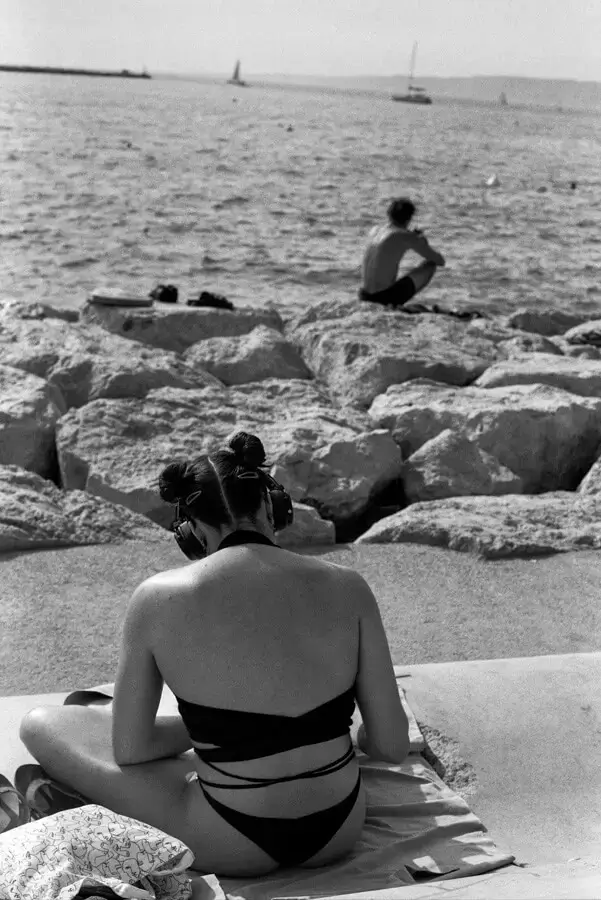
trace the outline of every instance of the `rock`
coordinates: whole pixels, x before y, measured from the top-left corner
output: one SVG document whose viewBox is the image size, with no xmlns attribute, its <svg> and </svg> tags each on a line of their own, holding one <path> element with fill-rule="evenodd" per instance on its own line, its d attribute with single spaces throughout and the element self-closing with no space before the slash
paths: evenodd
<svg viewBox="0 0 601 900">
<path fill-rule="evenodd" d="M 575 358 L 580 358 L 592 360 L 601 361 L 601 347 L 597 347 L 588 345 L 570 345 L 561 338 L 555 338 L 554 342 L 562 354 L 568 357 Z"/>
<path fill-rule="evenodd" d="M 545 336 L 564 334 L 567 330 L 586 322 L 586 316 L 561 310 L 549 308 L 545 309 L 535 309 L 521 308 L 508 315 L 504 320 L 506 325 L 511 328 L 516 328 L 526 332 L 530 332 Z"/>
<path fill-rule="evenodd" d="M 426 443 L 404 463 L 402 478 L 406 496 L 410 503 L 435 500 L 454 496 L 475 495 L 498 495 L 522 492 L 522 480 L 511 471 L 500 464 L 498 460 L 464 435 L 450 429 L 446 429 Z"/>
<path fill-rule="evenodd" d="M 590 397 L 601 397 L 601 363 L 584 359 L 577 359 L 540 353 L 533 353 L 526 357 L 493 364 L 474 382 L 474 387 L 493 388 L 521 384 L 547 384 L 581 396 Z"/>
<path fill-rule="evenodd" d="M 302 454 L 300 458 L 298 450 L 284 446 L 272 471 L 273 477 L 284 484 L 294 498 L 316 507 L 323 517 L 342 523 L 361 515 L 368 507 L 372 498 L 399 477 L 402 467 L 401 455 L 397 446 L 389 433 L 383 429 L 330 437 L 326 442 L 316 429 L 312 436 L 313 452 L 306 440 L 309 434 L 303 429 L 296 433 L 303 440 L 299 448 Z"/>
<path fill-rule="evenodd" d="M 286 548 L 291 548 L 301 546 L 321 546 L 335 544 L 335 527 L 332 522 L 322 519 L 314 508 L 298 503 L 293 503 L 294 513 L 294 520 L 292 525 L 277 534 L 276 541 L 279 546 Z"/>
<path fill-rule="evenodd" d="M 494 344 L 498 344 L 503 341 L 511 340 L 516 337 L 516 331 L 505 324 L 503 319 L 494 318 L 492 319 L 474 319 L 466 324 L 466 330 L 468 334 L 488 341 Z"/>
<path fill-rule="evenodd" d="M 81 322 L 88 324 L 95 324 L 111 332 L 132 340 L 180 353 L 198 341 L 216 337 L 236 337 L 248 333 L 258 326 L 263 325 L 281 331 L 283 327 L 282 319 L 274 309 L 268 308 L 238 307 L 233 311 L 212 308 L 171 305 L 167 307 L 139 308 L 111 307 L 88 303 L 82 307 Z"/>
<path fill-rule="evenodd" d="M 55 429 L 58 419 L 66 412 L 66 405 L 59 389 L 39 378 L 7 365 L 0 365 L 0 465 L 17 465 L 45 477 L 52 477 L 56 473 Z"/>
<path fill-rule="evenodd" d="M 280 332 L 264 326 L 258 326 L 249 333 L 238 337 L 218 337 L 200 341 L 192 345 L 184 354 L 184 359 L 191 367 L 200 367 L 215 376 L 227 385 L 247 383 L 271 378 L 282 379 L 311 378 L 311 374 L 295 346 L 286 340 Z"/>
<path fill-rule="evenodd" d="M 415 378 L 426 377 L 449 384 L 466 385 L 476 379 L 498 356 L 493 342 L 478 337 L 468 330 L 467 323 L 449 317 L 432 314 L 412 315 L 375 309 L 366 309 L 346 302 L 346 315 L 340 315 L 345 308 L 340 303 L 322 307 L 320 316 L 316 321 L 303 324 L 310 316 L 302 317 L 288 327 L 287 334 L 301 350 L 304 360 L 312 371 L 327 387 L 332 397 L 340 403 L 366 409 L 374 398 L 392 384 L 400 384 Z"/>
<path fill-rule="evenodd" d="M 375 426 L 390 430 L 406 458 L 445 429 L 451 429 L 461 433 L 523 480 L 523 491 L 529 493 L 575 489 L 595 460 L 601 436 L 601 399 L 583 397 L 546 384 L 519 384 L 503 387 L 487 388 L 471 386 L 458 390 L 422 378 L 404 385 L 394 385 L 375 399 L 368 414 Z"/>
<path fill-rule="evenodd" d="M 56 319 L 71 323 L 79 321 L 79 310 L 73 309 L 56 307 L 43 303 L 26 301 L 15 299 L 5 299 L 0 301 L 0 319 L 7 317 L 11 319 L 32 320 L 37 320 Z"/>
<path fill-rule="evenodd" d="M 127 540 L 166 541 L 165 532 L 149 520 L 126 509 L 80 491 L 64 493 L 50 482 L 33 473 L 13 465 L 0 467 L 0 553 L 64 546 L 104 543 Z"/>
<path fill-rule="evenodd" d="M 60 389 L 68 408 L 81 406 L 92 400 L 104 397 L 144 397 L 149 390 L 165 386 L 185 388 L 197 388 L 213 383 L 215 379 L 203 370 L 189 366 L 175 353 L 142 345 L 110 333 L 94 325 L 66 324 L 58 319 L 25 319 L 4 314 L 0 319 L 0 352 L 5 363 L 45 379 Z"/>
<path fill-rule="evenodd" d="M 596 347 L 601 347 L 601 319 L 596 319 L 576 326 L 566 331 L 563 336 L 567 343 L 573 345 L 590 345 Z"/>
<path fill-rule="evenodd" d="M 601 549 L 601 498 L 585 497 L 569 492 L 558 491 L 534 496 L 520 495 L 460 497 L 415 504 L 400 512 L 379 521 L 357 540 L 362 543 L 418 543 L 443 547 L 456 551 L 471 552 L 488 559 L 537 556 L 560 552 Z"/>
<path fill-rule="evenodd" d="M 541 353 L 545 353 L 555 355 L 562 355 L 562 351 L 559 346 L 543 336 L 532 334 L 533 335 L 521 334 L 517 336 L 501 342 L 497 345 L 499 353 L 509 359 L 522 357 L 526 354 Z"/>
<path fill-rule="evenodd" d="M 69 411 L 60 421 L 56 442 L 64 488 L 83 489 L 146 515 L 167 528 L 173 518 L 173 510 L 158 497 L 157 479 L 161 469 L 176 458 L 191 457 L 222 447 L 232 432 L 242 429 L 257 433 L 264 442 L 274 476 L 283 482 L 295 500 L 317 508 L 323 517 L 335 519 L 356 515 L 364 509 L 375 492 L 400 475 L 402 461 L 397 446 L 386 431 L 372 430 L 365 415 L 338 412 L 312 382 L 300 380 L 268 380 L 234 388 L 210 387 L 200 390 L 165 388 L 150 392 L 144 400 L 99 400 Z"/>
<path fill-rule="evenodd" d="M 601 456 L 599 456 L 587 473 L 577 488 L 577 492 L 582 495 L 601 495 Z"/>
</svg>

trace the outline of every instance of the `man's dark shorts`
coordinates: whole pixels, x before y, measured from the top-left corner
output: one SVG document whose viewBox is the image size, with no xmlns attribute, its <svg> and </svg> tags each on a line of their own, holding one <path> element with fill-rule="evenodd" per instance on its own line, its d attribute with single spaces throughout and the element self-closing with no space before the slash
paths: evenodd
<svg viewBox="0 0 601 900">
<path fill-rule="evenodd" d="M 409 276 L 405 276 L 390 287 L 382 291 L 373 293 L 369 293 L 362 289 L 359 292 L 359 299 L 363 301 L 377 303 L 386 306 L 397 306 L 402 305 L 409 301 L 416 293 L 416 287 L 414 282 Z"/>
</svg>

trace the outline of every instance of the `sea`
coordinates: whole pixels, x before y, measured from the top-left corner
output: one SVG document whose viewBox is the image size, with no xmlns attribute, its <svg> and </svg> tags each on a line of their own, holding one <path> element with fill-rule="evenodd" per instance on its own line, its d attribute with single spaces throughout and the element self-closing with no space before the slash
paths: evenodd
<svg viewBox="0 0 601 900">
<path fill-rule="evenodd" d="M 362 254 L 370 227 L 383 221 L 390 198 L 407 194 L 419 207 L 414 222 L 447 259 L 422 299 L 501 315 L 520 307 L 563 308 L 601 318 L 601 117 L 590 113 L 441 101 L 426 108 L 393 102 L 388 95 L 264 85 L 247 87 L 155 77 L 152 81 L 0 72 L 0 295 L 76 308 L 98 287 L 145 295 L 159 283 L 178 286 L 181 301 L 207 290 L 223 294 L 237 305 L 274 306 L 287 318 L 326 298 L 355 298 L 360 282 Z M 485 184 L 495 174 L 498 187 Z"/>
</svg>

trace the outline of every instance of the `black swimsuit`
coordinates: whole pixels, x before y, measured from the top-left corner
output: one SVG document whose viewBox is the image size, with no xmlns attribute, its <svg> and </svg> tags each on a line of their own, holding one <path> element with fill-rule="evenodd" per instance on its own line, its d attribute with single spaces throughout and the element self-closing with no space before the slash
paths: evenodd
<svg viewBox="0 0 601 900">
<path fill-rule="evenodd" d="M 342 756 L 328 764 L 296 775 L 273 779 L 245 777 L 226 772 L 213 763 L 240 761 L 266 757 L 295 748 L 323 742 L 348 734 L 355 703 L 353 685 L 344 693 L 297 717 L 221 709 L 201 705 L 177 698 L 180 715 L 193 741 L 218 745 L 211 748 L 194 748 L 199 758 L 217 772 L 246 783 L 230 784 L 198 778 L 201 789 L 208 802 L 226 821 L 256 844 L 283 867 L 299 865 L 313 856 L 328 843 L 342 825 L 355 805 L 360 789 L 360 775 L 351 793 L 338 804 L 311 814 L 295 818 L 257 817 L 230 808 L 219 802 L 206 791 L 205 787 L 249 790 L 268 787 L 275 784 L 317 777 L 338 771 L 356 758 L 352 744 Z M 246 543 L 274 544 L 258 532 L 239 531 L 227 536 L 218 549 Z"/>
</svg>

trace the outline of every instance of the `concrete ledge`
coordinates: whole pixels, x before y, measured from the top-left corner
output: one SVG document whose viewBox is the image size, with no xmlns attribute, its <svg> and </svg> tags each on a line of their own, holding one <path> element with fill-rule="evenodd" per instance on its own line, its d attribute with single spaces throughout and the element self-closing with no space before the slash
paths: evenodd
<svg viewBox="0 0 601 900">
<path fill-rule="evenodd" d="M 401 667 L 395 668 L 418 721 L 440 732 L 438 754 L 444 766 L 444 743 L 446 738 L 455 754 L 458 745 L 464 761 L 472 767 L 474 778 L 469 796 L 470 806 L 486 826 L 498 848 L 514 854 L 517 862 L 537 865 L 565 862 L 576 857 L 601 857 L 601 652 Z M 601 881 L 597 893 L 601 898 Z"/>
</svg>

